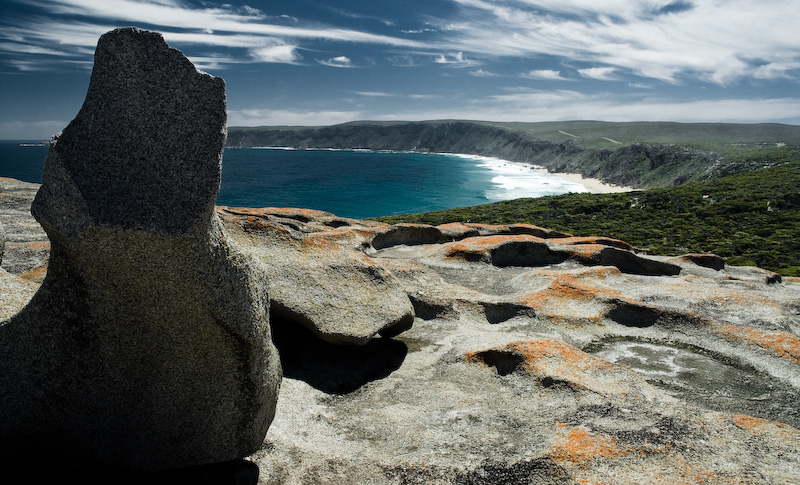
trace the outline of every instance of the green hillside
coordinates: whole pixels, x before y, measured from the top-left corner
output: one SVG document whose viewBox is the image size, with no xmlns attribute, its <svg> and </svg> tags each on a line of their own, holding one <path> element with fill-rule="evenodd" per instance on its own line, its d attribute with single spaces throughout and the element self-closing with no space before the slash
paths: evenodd
<svg viewBox="0 0 800 485">
<path fill-rule="evenodd" d="M 790 276 L 800 276 L 800 150 L 783 148 L 771 152 L 768 162 L 781 164 L 771 167 L 673 187 L 614 194 L 569 194 L 531 199 L 520 199 L 464 208 L 420 214 L 386 217 L 378 219 L 389 223 L 410 222 L 437 224 L 458 221 L 498 224 L 511 223 L 529 223 L 579 235 L 599 235 L 621 239 L 633 245 L 661 255 L 676 255 L 693 252 L 711 252 L 727 258 L 727 263 L 735 265 L 754 265 Z M 742 158 L 738 161 L 743 164 L 758 164 L 766 161 Z"/>
<path fill-rule="evenodd" d="M 577 173 L 611 183 L 639 188 L 651 188 L 671 186 L 754 168 L 750 162 L 765 157 L 765 153 L 779 149 L 800 147 L 800 127 L 780 124 L 700 124 L 639 122 L 633 123 L 615 123 L 588 121 L 533 123 L 499 123 L 480 121 L 439 120 L 418 122 L 355 122 L 323 127 L 230 127 L 228 131 L 228 147 L 278 146 L 349 149 L 397 150 L 422 152 L 461 153 L 494 157 L 546 167 L 551 171 Z M 737 159 L 748 163 L 734 163 Z"/>
</svg>

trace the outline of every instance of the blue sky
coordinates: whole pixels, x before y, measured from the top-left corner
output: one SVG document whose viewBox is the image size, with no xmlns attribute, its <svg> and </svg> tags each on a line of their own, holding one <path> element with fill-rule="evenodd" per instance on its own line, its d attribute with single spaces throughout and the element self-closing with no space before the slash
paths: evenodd
<svg viewBox="0 0 800 485">
<path fill-rule="evenodd" d="M 289 0 L 221 2 L 214 0 L 2 0 L 0 10 L 0 139 L 45 138 L 63 128 L 78 112 L 88 85 L 94 48 L 100 34 L 119 26 L 133 25 L 162 32 L 170 45 L 183 51 L 201 69 L 226 79 L 230 125 L 324 125 L 364 119 L 379 120 L 476 119 L 502 121 L 543 121 L 585 119 L 612 121 L 757 122 L 769 121 L 800 124 L 800 0 L 747 1 L 743 0 Z"/>
</svg>

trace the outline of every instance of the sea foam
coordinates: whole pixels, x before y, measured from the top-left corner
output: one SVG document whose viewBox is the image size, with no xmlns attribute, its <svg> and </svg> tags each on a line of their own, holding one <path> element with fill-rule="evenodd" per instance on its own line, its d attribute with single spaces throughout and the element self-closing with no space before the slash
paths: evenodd
<svg viewBox="0 0 800 485">
<path fill-rule="evenodd" d="M 494 186 L 485 192 L 486 198 L 491 201 L 505 200 L 528 197 L 537 197 L 562 194 L 572 192 L 589 192 L 583 184 L 566 179 L 548 172 L 545 168 L 491 157 L 465 154 L 449 154 L 457 157 L 475 161 L 479 167 L 490 170 L 494 175 L 491 180 Z"/>
</svg>

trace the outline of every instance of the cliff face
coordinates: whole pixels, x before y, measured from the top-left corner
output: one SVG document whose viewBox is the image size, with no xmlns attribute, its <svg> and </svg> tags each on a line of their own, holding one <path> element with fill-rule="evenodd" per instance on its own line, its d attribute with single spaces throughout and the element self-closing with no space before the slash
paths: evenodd
<svg viewBox="0 0 800 485">
<path fill-rule="evenodd" d="M 384 124 L 354 123 L 318 128 L 229 128 L 227 147 L 280 146 L 284 147 L 387 150 L 470 154 L 493 157 L 543 166 L 554 172 L 579 173 L 587 177 L 598 178 L 609 183 L 643 188 L 680 184 L 701 173 L 713 164 L 717 157 L 713 154 L 672 145 L 653 145 L 635 144 L 614 149 L 586 148 L 573 141 L 555 142 L 538 139 L 524 133 L 482 123 L 463 121 L 432 121 L 428 122 L 394 123 Z"/>
</svg>

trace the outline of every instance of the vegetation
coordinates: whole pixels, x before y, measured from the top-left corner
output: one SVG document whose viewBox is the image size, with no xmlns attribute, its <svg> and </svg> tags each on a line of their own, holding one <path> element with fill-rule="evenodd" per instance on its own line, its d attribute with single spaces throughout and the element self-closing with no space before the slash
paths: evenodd
<svg viewBox="0 0 800 485">
<path fill-rule="evenodd" d="M 495 157 L 543 166 L 554 172 L 577 173 L 611 183 L 641 188 L 667 187 L 713 176 L 719 168 L 719 160 L 734 157 L 752 158 L 762 152 L 782 146 L 800 147 L 800 127 L 779 124 L 742 125 L 734 124 L 637 123 L 614 123 L 587 121 L 530 123 L 505 123 L 441 120 L 419 122 L 357 122 L 325 127 L 229 127 L 227 142 L 231 147 L 265 146 L 280 146 L 352 149 L 363 148 L 378 150 L 411 150 L 421 152 L 462 153 Z"/>
<path fill-rule="evenodd" d="M 411 222 L 438 224 L 457 221 L 498 224 L 529 223 L 578 235 L 598 235 L 618 238 L 655 254 L 668 255 L 711 252 L 724 257 L 732 265 L 754 265 L 790 276 L 800 276 L 800 150 L 791 147 L 768 151 L 766 158 L 755 160 L 751 157 L 732 158 L 727 166 L 729 170 L 738 171 L 748 167 L 751 171 L 673 187 L 613 194 L 569 194 L 531 199 L 522 199 L 436 212 L 378 218 L 388 223 Z M 770 167 L 757 170 L 751 170 L 761 166 Z"/>
<path fill-rule="evenodd" d="M 570 172 L 616 184 L 652 190 L 606 195 L 573 194 L 535 199 L 523 199 L 432 213 L 381 218 L 388 222 L 422 222 L 434 224 L 456 221 L 491 223 L 531 223 L 580 235 L 602 235 L 621 239 L 657 254 L 674 255 L 690 252 L 711 252 L 727 258 L 729 264 L 756 265 L 788 275 L 800 276 L 800 126 L 777 124 L 735 124 L 647 122 L 621 123 L 586 121 L 519 123 L 443 120 L 420 122 L 356 122 L 326 127 L 229 127 L 228 146 L 279 146 L 405 150 L 475 154 L 541 165 L 555 172 Z"/>
</svg>

